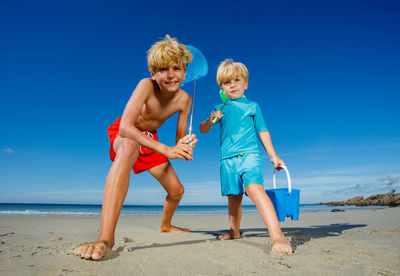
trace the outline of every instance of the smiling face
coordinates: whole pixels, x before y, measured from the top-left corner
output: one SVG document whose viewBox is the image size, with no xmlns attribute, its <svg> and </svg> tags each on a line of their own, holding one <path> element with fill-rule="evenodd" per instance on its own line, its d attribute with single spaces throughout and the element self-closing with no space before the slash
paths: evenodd
<svg viewBox="0 0 400 276">
<path fill-rule="evenodd" d="M 183 66 L 184 65 L 172 65 L 168 67 L 157 68 L 154 73 L 151 73 L 152 79 L 156 81 L 159 86 L 161 91 L 164 92 L 177 92 L 186 76 L 186 71 Z"/>
<path fill-rule="evenodd" d="M 244 93 L 248 86 L 248 82 L 243 79 L 243 78 L 238 76 L 229 80 L 227 80 L 221 83 L 221 88 L 224 92 L 227 97 L 232 100 L 237 99 L 243 97 Z"/>
</svg>

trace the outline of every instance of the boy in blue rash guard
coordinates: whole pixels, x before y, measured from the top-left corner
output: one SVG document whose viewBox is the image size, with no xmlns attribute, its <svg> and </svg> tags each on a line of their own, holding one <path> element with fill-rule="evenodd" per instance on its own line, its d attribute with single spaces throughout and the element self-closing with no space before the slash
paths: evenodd
<svg viewBox="0 0 400 276">
<path fill-rule="evenodd" d="M 289 242 L 282 233 L 278 219 L 272 203 L 265 191 L 263 186 L 262 163 L 261 153 L 257 141 L 257 135 L 260 140 L 274 166 L 278 169 L 285 164 L 276 154 L 272 144 L 271 138 L 266 126 L 259 106 L 256 102 L 247 100 L 244 93 L 248 85 L 248 70 L 244 64 L 230 60 L 225 60 L 219 65 L 217 73 L 217 82 L 229 100 L 221 113 L 222 104 L 216 106 L 208 119 L 200 124 L 200 133 L 208 133 L 212 126 L 214 117 L 220 124 L 220 156 L 221 192 L 223 196 L 228 196 L 228 201 L 230 225 L 230 231 L 217 237 L 221 240 L 240 238 L 240 224 L 242 213 L 241 203 L 244 191 L 255 204 L 259 213 L 267 228 L 273 245 L 272 251 L 292 254 L 293 250 Z"/>
</svg>

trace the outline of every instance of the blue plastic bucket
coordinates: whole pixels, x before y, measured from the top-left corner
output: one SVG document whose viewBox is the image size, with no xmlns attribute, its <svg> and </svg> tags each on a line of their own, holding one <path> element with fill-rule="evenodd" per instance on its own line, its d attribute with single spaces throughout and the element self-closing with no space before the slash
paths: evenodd
<svg viewBox="0 0 400 276">
<path fill-rule="evenodd" d="M 299 214 L 300 190 L 291 188 L 291 182 L 290 175 L 286 167 L 282 167 L 285 171 L 287 175 L 288 183 L 288 188 L 276 188 L 275 174 L 277 170 L 275 169 L 273 173 L 273 181 L 274 189 L 267 189 L 266 192 L 273 204 L 279 221 L 281 222 L 285 221 L 285 217 L 289 217 L 293 220 L 299 220 Z"/>
</svg>

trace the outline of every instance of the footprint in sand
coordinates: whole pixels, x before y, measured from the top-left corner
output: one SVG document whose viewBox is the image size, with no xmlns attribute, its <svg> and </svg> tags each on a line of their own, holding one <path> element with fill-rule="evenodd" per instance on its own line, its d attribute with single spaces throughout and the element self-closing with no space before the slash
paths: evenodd
<svg viewBox="0 0 400 276">
<path fill-rule="evenodd" d="M 359 255 L 363 255 L 374 256 L 376 255 L 372 252 L 366 251 L 362 251 L 358 252 Z"/>
<path fill-rule="evenodd" d="M 7 236 L 8 235 L 15 234 L 15 232 L 7 232 L 9 233 L 0 234 L 0 236 Z"/>
<path fill-rule="evenodd" d="M 134 250 L 134 248 L 132 247 L 124 247 L 123 252 L 133 252 Z"/>
<path fill-rule="evenodd" d="M 292 267 L 288 265 L 285 261 L 281 260 L 278 262 L 277 263 L 287 268 L 291 269 Z"/>
<path fill-rule="evenodd" d="M 378 271 L 377 274 L 380 275 L 387 276 L 394 275 L 391 271 L 385 270 L 383 271 Z"/>
<path fill-rule="evenodd" d="M 134 242 L 134 240 L 128 237 L 123 237 L 122 240 L 124 243 L 130 243 Z"/>
<path fill-rule="evenodd" d="M 66 273 L 71 272 L 76 272 L 72 269 L 62 269 L 61 272 L 64 273 L 62 272 Z"/>
</svg>

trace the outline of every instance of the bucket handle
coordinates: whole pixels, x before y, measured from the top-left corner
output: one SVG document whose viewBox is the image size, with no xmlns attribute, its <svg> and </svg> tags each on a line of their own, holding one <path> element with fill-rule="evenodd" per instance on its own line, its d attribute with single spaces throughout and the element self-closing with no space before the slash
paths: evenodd
<svg viewBox="0 0 400 276">
<path fill-rule="evenodd" d="M 291 180 L 290 176 L 289 171 L 288 171 L 286 166 L 281 166 L 281 168 L 285 170 L 287 176 L 288 182 L 288 189 L 290 195 L 292 191 L 291 186 Z M 276 183 L 275 176 L 277 171 L 276 167 L 273 172 L 273 184 L 275 190 L 276 188 Z"/>
</svg>

